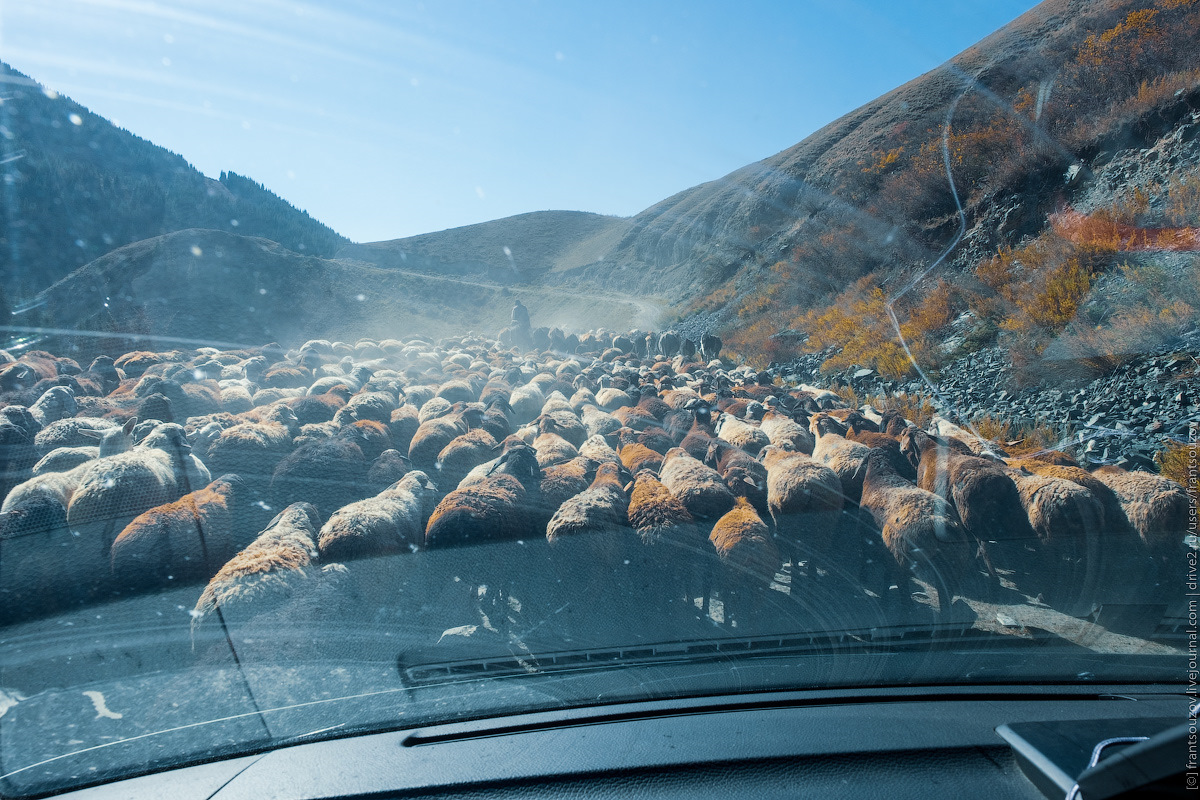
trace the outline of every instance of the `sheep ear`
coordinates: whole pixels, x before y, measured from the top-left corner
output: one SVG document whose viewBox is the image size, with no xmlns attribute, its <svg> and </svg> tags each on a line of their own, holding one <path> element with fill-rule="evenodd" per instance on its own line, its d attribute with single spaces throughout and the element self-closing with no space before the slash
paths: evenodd
<svg viewBox="0 0 1200 800">
<path fill-rule="evenodd" d="M 136 416 L 129 419 L 122 428 L 122 432 L 127 436 L 131 435 L 139 419 Z"/>
</svg>

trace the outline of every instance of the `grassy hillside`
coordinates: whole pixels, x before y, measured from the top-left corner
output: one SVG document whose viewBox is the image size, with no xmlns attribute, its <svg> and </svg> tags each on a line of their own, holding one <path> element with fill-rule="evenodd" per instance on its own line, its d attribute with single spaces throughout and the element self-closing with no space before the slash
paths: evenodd
<svg viewBox="0 0 1200 800">
<path fill-rule="evenodd" d="M 345 246 L 338 255 L 362 259 L 382 266 L 447 273 L 487 275 L 504 283 L 538 281 L 551 272 L 560 272 L 600 260 L 628 229 L 628 221 L 621 218 L 583 212 L 561 211 L 541 211 L 402 239 Z"/>
<path fill-rule="evenodd" d="M 0 79 L 6 93 L 0 115 L 5 134 L 0 143 L 6 187 L 1 197 L 5 210 L 0 219 L 0 282 L 14 305 L 88 262 L 128 243 L 187 228 L 210 228 L 269 238 L 295 251 L 330 256 L 347 240 L 253 181 L 233 173 L 222 173 L 218 182 L 204 177 L 181 157 L 117 127 L 74 102 L 43 87 L 1 62 Z"/>
<path fill-rule="evenodd" d="M 669 250 L 676 264 L 688 263 L 704 288 L 691 296 L 690 310 L 720 314 L 728 340 L 742 353 L 764 359 L 787 357 L 789 347 L 772 333 L 790 329 L 809 336 L 808 349 L 844 348 L 831 366 L 864 365 L 897 375 L 912 371 L 887 312 L 893 309 L 919 362 L 933 369 L 950 350 L 940 347 L 949 335 L 959 335 L 968 348 L 1000 338 L 1027 360 L 1038 360 L 1047 346 L 1071 321 L 1096 282 L 1121 267 L 1126 249 L 1117 243 L 1062 235 L 1052 216 L 1080 198 L 1107 160 L 1153 148 L 1162 140 L 1191 141 L 1200 96 L 1200 4 L 1193 0 L 1124 1 L 1120 0 L 1049 0 L 943 66 L 838 120 L 795 147 L 714 184 L 681 194 L 633 218 L 642 234 L 611 255 L 644 260 Z M 1145 226 L 1186 225 L 1188 215 L 1165 210 L 1185 206 L 1197 176 L 1190 149 L 1181 148 L 1140 186 L 1130 171 L 1106 176 L 1109 197 L 1100 218 Z M 960 240 L 956 196 L 963 208 L 965 236 Z M 943 264 L 925 274 L 951 244 L 956 245 Z"/>
</svg>

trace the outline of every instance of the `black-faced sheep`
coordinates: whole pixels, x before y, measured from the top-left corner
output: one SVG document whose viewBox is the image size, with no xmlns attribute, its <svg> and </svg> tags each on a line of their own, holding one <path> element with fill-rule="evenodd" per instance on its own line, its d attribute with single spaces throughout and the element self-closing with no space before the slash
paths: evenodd
<svg viewBox="0 0 1200 800">
<path fill-rule="evenodd" d="M 716 470 L 734 495 L 747 498 L 761 516 L 768 514 L 767 468 L 746 451 L 718 439 L 711 444 L 704 460 L 706 465 Z"/>
</svg>

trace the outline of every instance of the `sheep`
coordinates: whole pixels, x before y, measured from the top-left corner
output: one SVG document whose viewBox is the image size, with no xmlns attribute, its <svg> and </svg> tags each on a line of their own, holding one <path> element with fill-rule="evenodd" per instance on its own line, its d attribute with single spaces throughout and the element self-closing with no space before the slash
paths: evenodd
<svg viewBox="0 0 1200 800">
<path fill-rule="evenodd" d="M 28 411 L 18 406 L 7 406 L 0 417 L 0 501 L 4 500 L 15 487 L 32 477 L 32 470 L 41 455 L 36 444 L 36 438 L 40 431 L 40 426 Z"/>
<path fill-rule="evenodd" d="M 218 474 L 235 473 L 252 482 L 264 495 L 278 463 L 293 450 L 293 441 L 299 432 L 299 424 L 294 412 L 284 404 L 276 404 L 262 409 L 257 421 L 242 422 L 224 430 L 208 448 L 208 462 Z"/>
<path fill-rule="evenodd" d="M 902 449 L 919 457 L 917 469 L 917 485 L 936 494 L 952 503 L 966 531 L 976 538 L 986 559 L 986 542 L 1006 543 L 1030 540 L 1034 535 L 1015 485 L 999 463 L 988 459 L 950 451 L 930 435 L 915 428 L 909 428 L 901 436 Z M 988 559 L 989 571 L 994 573 Z M 1010 545 L 1000 544 L 1001 549 Z"/>
<path fill-rule="evenodd" d="M 168 422 L 160 425 L 138 445 L 131 450 L 86 463 L 67 507 L 67 518 L 72 532 L 99 550 L 106 565 L 112 540 L 137 516 L 153 507 L 177 500 L 180 496 L 211 483 L 209 469 L 191 455 L 183 427 Z"/>
<path fill-rule="evenodd" d="M 316 540 L 319 522 L 316 510 L 308 503 L 294 503 L 278 514 L 254 540 L 251 544 L 227 562 L 207 584 L 194 608 L 192 626 L 194 631 L 209 617 L 217 613 L 227 623 L 243 620 L 278 606 L 293 596 L 315 574 L 318 555 Z"/>
<path fill-rule="evenodd" d="M 945 498 L 914 486 L 896 472 L 885 453 L 873 449 L 868 457 L 861 498 L 861 507 L 870 513 L 881 533 L 883 541 L 898 565 L 933 583 L 937 590 L 939 610 L 949 611 L 954 596 L 964 585 L 977 546 L 963 527 L 955 510 Z"/>
<path fill-rule="evenodd" d="M 683 603 L 683 610 L 693 610 L 692 598 L 702 598 L 702 609 L 707 612 L 711 571 L 708 559 L 712 552 L 712 546 L 707 540 L 708 527 L 697 523 L 685 506 L 648 469 L 636 473 L 629 501 L 627 515 L 630 524 L 646 547 L 650 548 L 660 575 L 651 585 L 661 590 L 658 596 L 661 605 L 668 606 Z"/>
<path fill-rule="evenodd" d="M 537 384 L 530 383 L 512 390 L 509 400 L 512 411 L 511 419 L 514 425 L 522 425 L 532 421 L 540 414 L 545 401 L 545 396 Z"/>
<path fill-rule="evenodd" d="M 78 410 L 75 394 L 70 388 L 63 386 L 53 386 L 45 391 L 29 408 L 30 413 L 38 423 L 44 427 L 51 423 L 74 416 Z"/>
<path fill-rule="evenodd" d="M 595 435 L 589 437 L 579 449 L 580 456 L 588 459 L 598 465 L 602 463 L 622 463 L 619 454 L 608 443 L 603 436 Z"/>
<path fill-rule="evenodd" d="M 711 443 L 717 436 L 712 424 L 710 408 L 704 401 L 698 401 L 693 406 L 696 415 L 691 427 L 681 441 L 679 446 L 695 458 L 702 460 L 705 456 Z"/>
<path fill-rule="evenodd" d="M 953 439 L 966 444 L 973 454 L 995 460 L 1006 458 L 1008 454 L 991 441 L 982 438 L 974 434 L 942 417 L 935 415 L 929 423 L 929 431 L 934 434 L 946 439 Z"/>
<path fill-rule="evenodd" d="M 619 420 L 590 403 L 586 403 L 580 411 L 580 419 L 588 436 L 605 435 L 613 432 L 622 427 Z"/>
<path fill-rule="evenodd" d="M 916 471 L 914 466 L 902 452 L 899 438 L 874 430 L 878 426 L 871 422 L 859 411 L 851 411 L 844 420 L 847 430 L 845 435 L 848 440 L 858 442 L 872 448 L 882 449 L 887 455 L 898 474 L 910 481 L 916 480 Z"/>
<path fill-rule="evenodd" d="M 735 498 L 716 471 L 708 467 L 681 448 L 673 448 L 664 457 L 660 473 L 660 480 L 683 504 L 693 516 L 702 519 L 717 519 L 735 505 Z"/>
<path fill-rule="evenodd" d="M 360 420 L 373 420 L 385 423 L 390 422 L 392 412 L 397 408 L 397 402 L 390 394 L 383 392 L 367 392 L 354 395 L 341 407 L 335 413 L 333 419 L 339 426 L 344 426 Z"/>
<path fill-rule="evenodd" d="M 467 407 L 456 413 L 423 421 L 414 434 L 409 447 L 408 456 L 414 465 L 430 472 L 434 470 L 438 455 L 453 439 L 478 426 L 483 417 L 483 410 L 473 407 Z"/>
<path fill-rule="evenodd" d="M 79 543 L 70 535 L 66 520 L 65 501 L 49 496 L 30 496 L 18 505 L 0 512 L 0 624 L 19 622 L 35 615 L 52 613 L 86 598 L 78 591 L 80 570 L 72 569 L 75 553 Z"/>
<path fill-rule="evenodd" d="M 536 420 L 540 433 L 546 433 L 551 432 L 557 434 L 577 448 L 591 435 L 576 415 L 571 410 L 560 410 L 541 414 Z"/>
<path fill-rule="evenodd" d="M 637 442 L 633 442 L 621 446 L 617 452 L 621 463 L 633 474 L 645 469 L 649 469 L 658 472 L 662 465 L 663 455 Z"/>
<path fill-rule="evenodd" d="M 597 405 L 603 410 L 611 413 L 623 407 L 631 407 L 635 405 L 635 400 L 626 392 L 620 389 L 612 387 L 604 387 L 595 393 Z"/>
<path fill-rule="evenodd" d="M 465 488 L 452 491 L 438 504 L 430 518 L 425 531 L 424 547 L 431 549 L 458 547 L 479 543 L 523 539 L 535 533 L 523 508 L 527 507 L 526 492 L 521 481 L 508 473 L 498 473 L 487 477 Z"/>
<path fill-rule="evenodd" d="M 100 457 L 100 448 L 96 446 L 82 446 L 57 448 L 40 459 L 32 468 L 32 476 L 35 477 L 42 474 L 55 472 L 59 473 L 69 471 L 80 465 Z"/>
<path fill-rule="evenodd" d="M 760 424 L 761 431 L 767 435 L 770 444 L 778 446 L 790 445 L 795 451 L 806 454 L 811 455 L 815 445 L 815 438 L 810 430 L 796 422 L 791 416 L 774 410 L 766 411 Z"/>
<path fill-rule="evenodd" d="M 768 529 L 746 498 L 738 498 L 733 508 L 718 519 L 709 536 L 722 568 L 716 571 L 716 587 L 723 603 L 725 624 L 745 627 L 756 615 L 759 593 L 770 586 L 781 564 L 781 558 Z"/>
<path fill-rule="evenodd" d="M 248 388 L 241 386 L 229 386 L 221 389 L 220 396 L 220 401 L 222 409 L 235 414 L 243 413 L 253 408 L 254 404 L 251 392 Z"/>
<path fill-rule="evenodd" d="M 870 448 L 863 444 L 850 441 L 843 436 L 845 430 L 836 420 L 825 413 L 814 415 L 810 422 L 810 429 L 817 438 L 812 455 L 813 460 L 830 467 L 838 476 L 842 484 L 844 497 L 851 503 L 858 503 Z"/>
<path fill-rule="evenodd" d="M 767 468 L 744 450 L 719 440 L 713 440 L 705 456 L 704 463 L 717 471 L 735 496 L 746 497 L 760 514 L 768 514 Z"/>
<path fill-rule="evenodd" d="M 60 447 L 92 446 L 96 444 L 96 438 L 90 432 L 96 431 L 103 432 L 116 429 L 120 429 L 121 425 L 109 419 L 85 417 L 75 417 L 54 422 L 35 432 L 33 439 L 40 457 Z"/>
<path fill-rule="evenodd" d="M 423 471 L 413 470 L 376 496 L 344 506 L 333 514 L 320 530 L 317 543 L 323 561 L 341 561 L 409 552 L 418 549 L 423 542 L 426 524 L 434 509 L 437 499 L 437 487 Z"/>
<path fill-rule="evenodd" d="M 549 429 L 534 437 L 533 446 L 537 453 L 538 464 L 543 468 L 568 461 L 579 455 L 577 447 L 558 434 Z"/>
<path fill-rule="evenodd" d="M 252 495 L 241 478 L 231 474 L 221 476 L 203 488 L 184 495 L 176 501 L 155 507 L 135 517 L 114 540 L 110 553 L 111 570 L 118 586 L 125 590 L 142 591 L 193 581 L 207 581 L 244 547 L 248 545 L 263 520 Z"/>
<path fill-rule="evenodd" d="M 512 421 L 513 410 L 505 397 L 496 396 L 491 398 L 486 402 L 482 419 L 479 426 L 488 432 L 497 441 L 502 441 L 513 432 L 514 428 Z"/>
<path fill-rule="evenodd" d="M 1033 474 L 1019 469 L 1006 468 L 1005 472 L 1013 481 L 1036 539 L 1023 545 L 1019 541 L 1008 555 L 1012 562 L 1009 566 L 1029 576 L 1034 581 L 1029 593 L 1042 595 L 1048 604 L 1066 609 L 1069 613 L 1088 614 L 1096 598 L 1101 563 L 1100 538 L 1103 529 L 1104 509 L 1099 499 L 1086 487 L 1064 478 Z M 1005 553 L 994 554 L 994 559 L 1004 559 Z"/>
<path fill-rule="evenodd" d="M 841 480 L 833 470 L 816 462 L 804 455 L 770 444 L 760 452 L 759 459 L 766 470 L 767 506 L 781 550 L 794 567 L 802 560 L 821 559 L 835 554 L 833 537 L 843 508 L 843 489 Z"/>
<path fill-rule="evenodd" d="M 1186 490 L 1179 484 L 1166 478 L 1146 472 L 1122 470 L 1118 467 L 1101 467 L 1091 474 L 1115 493 L 1128 520 L 1140 539 L 1152 554 L 1166 556 L 1178 556 L 1185 536 L 1189 533 L 1190 500 Z"/>
<path fill-rule="evenodd" d="M 752 456 L 757 454 L 763 447 L 771 443 L 768 435 L 759 428 L 741 420 L 727 413 L 723 413 L 718 420 L 715 429 L 718 437 L 743 450 Z"/>
<path fill-rule="evenodd" d="M 390 416 L 388 426 L 394 446 L 403 453 L 407 453 L 410 447 L 413 438 L 420 426 L 417 409 L 413 406 L 406 404 L 394 410 Z"/>
<path fill-rule="evenodd" d="M 310 390 L 306 396 L 293 398 L 284 401 L 297 417 L 298 422 L 302 425 L 327 422 L 335 419 L 335 415 L 345 407 L 352 397 L 350 388 L 342 383 L 337 383 L 320 393 L 315 393 Z M 356 412 L 352 413 L 350 421 L 361 419 L 376 419 L 383 422 L 390 422 L 390 413 L 381 417 L 377 414 Z M 338 422 L 339 426 L 346 424 L 345 420 Z M 372 393 L 368 396 L 372 398 L 376 396 Z"/>
<path fill-rule="evenodd" d="M 66 472 L 46 472 L 24 481 L 16 486 L 5 496 L 0 508 L 0 514 L 17 510 L 26 505 L 46 501 L 60 504 L 64 516 L 68 504 L 78 485 L 83 472 L 92 462 L 86 462 Z"/>
<path fill-rule="evenodd" d="M 546 540 L 555 545 L 561 538 L 583 535 L 612 535 L 614 530 L 628 526 L 627 511 L 628 499 L 624 492 L 620 469 L 617 465 L 609 463 L 600 466 L 590 487 L 585 491 L 565 501 L 552 516 L 546 530 Z"/>
<path fill-rule="evenodd" d="M 497 441 L 488 431 L 482 428 L 477 428 L 455 438 L 440 451 L 435 464 L 439 483 L 448 488 L 457 487 L 463 478 L 474 468 L 490 460 L 499 448 Z"/>
</svg>

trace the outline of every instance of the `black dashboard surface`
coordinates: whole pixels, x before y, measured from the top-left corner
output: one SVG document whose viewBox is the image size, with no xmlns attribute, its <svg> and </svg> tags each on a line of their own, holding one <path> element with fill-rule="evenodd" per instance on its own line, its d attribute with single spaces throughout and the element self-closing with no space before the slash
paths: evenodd
<svg viewBox="0 0 1200 800">
<path fill-rule="evenodd" d="M 625 704 L 500 718 L 311 742 L 261 754 L 140 777 L 62 795 L 80 800 L 151 797 L 302 800 L 339 797 L 690 797 L 915 797 L 1042 797 L 996 728 L 1019 723 L 1105 720 L 1139 729 L 1149 720 L 1186 719 L 1188 702 L 1179 686 L 920 687 L 853 692 L 800 692 Z"/>
</svg>

